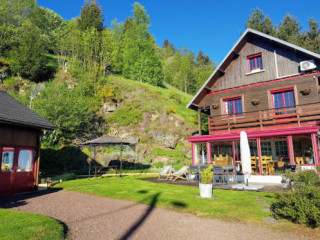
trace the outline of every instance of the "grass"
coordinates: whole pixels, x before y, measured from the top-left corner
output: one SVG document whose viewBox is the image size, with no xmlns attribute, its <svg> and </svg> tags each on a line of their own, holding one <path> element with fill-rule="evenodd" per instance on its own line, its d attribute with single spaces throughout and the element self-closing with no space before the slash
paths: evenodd
<svg viewBox="0 0 320 240">
<path fill-rule="evenodd" d="M 192 120 L 192 118 L 196 118 L 198 116 L 194 110 L 187 109 L 186 106 L 192 98 L 192 95 L 183 92 L 177 89 L 170 85 L 165 83 L 163 88 L 140 82 L 127 79 L 121 76 L 115 75 L 109 75 L 108 80 L 115 86 L 119 88 L 128 92 L 132 92 L 136 89 L 140 89 L 143 91 L 137 97 L 137 101 L 143 100 L 143 103 L 147 102 L 149 106 L 150 111 L 167 109 L 169 108 L 173 110 L 188 122 L 192 124 L 196 124 Z M 144 106 L 147 111 L 148 107 Z"/>
<path fill-rule="evenodd" d="M 69 191 L 74 191 L 118 199 L 125 199 L 137 202 L 148 204 L 156 198 L 155 206 L 167 208 L 213 218 L 221 218 L 225 220 L 234 220 L 238 222 L 248 223 L 253 222 L 262 222 L 262 219 L 270 216 L 270 213 L 261 212 L 262 208 L 256 200 L 256 196 L 265 199 L 269 204 L 275 200 L 275 195 L 270 193 L 256 192 L 251 192 L 229 191 L 214 189 L 213 195 L 218 197 L 214 200 L 210 199 L 201 199 L 194 197 L 199 195 L 199 189 L 194 187 L 171 185 L 160 183 L 154 183 L 146 181 L 142 181 L 132 176 L 127 176 L 122 178 L 116 177 L 110 177 L 74 180 L 60 183 L 54 186 Z"/>
<path fill-rule="evenodd" d="M 5 240 L 17 240 L 21 239 L 44 240 L 56 240 L 65 239 L 62 225 L 58 221 L 48 217 L 36 214 L 16 211 L 10 210 L 0 209 L 0 239 Z"/>
</svg>

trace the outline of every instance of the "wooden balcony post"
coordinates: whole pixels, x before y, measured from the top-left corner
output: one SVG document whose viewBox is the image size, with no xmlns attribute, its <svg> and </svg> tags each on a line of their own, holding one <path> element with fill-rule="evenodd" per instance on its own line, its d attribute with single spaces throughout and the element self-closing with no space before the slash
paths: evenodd
<svg viewBox="0 0 320 240">
<path fill-rule="evenodd" d="M 202 109 L 198 108 L 198 123 L 199 131 L 199 135 L 202 135 L 202 129 L 201 114 L 201 110 Z"/>
</svg>

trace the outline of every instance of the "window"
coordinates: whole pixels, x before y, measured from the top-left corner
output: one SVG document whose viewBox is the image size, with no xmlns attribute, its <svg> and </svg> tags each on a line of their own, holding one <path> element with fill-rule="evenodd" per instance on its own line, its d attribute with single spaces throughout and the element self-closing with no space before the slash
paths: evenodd
<svg viewBox="0 0 320 240">
<path fill-rule="evenodd" d="M 286 89 L 273 91 L 271 92 L 272 94 L 273 102 L 273 106 L 276 110 L 280 110 L 285 109 L 295 108 L 295 102 L 293 88 L 289 88 L 291 89 Z M 283 112 L 278 112 L 276 113 L 277 115 L 282 114 L 286 114 L 293 113 L 296 111 L 287 111 Z"/>
<path fill-rule="evenodd" d="M 229 99 L 225 99 L 224 102 L 224 110 L 225 114 L 233 115 L 237 115 L 242 114 L 242 101 L 241 97 L 237 97 L 235 98 Z"/>
<path fill-rule="evenodd" d="M 5 172 L 9 172 L 13 171 L 14 154 L 14 150 L 4 149 L 2 153 L 2 154 L 1 171 Z"/>
<path fill-rule="evenodd" d="M 271 142 L 261 142 L 261 155 L 266 156 L 272 156 L 272 149 Z"/>
<path fill-rule="evenodd" d="M 263 69 L 262 61 L 262 57 L 261 53 L 253 55 L 247 57 L 248 65 L 248 71 L 250 72 L 259 71 Z"/>
<path fill-rule="evenodd" d="M 287 157 L 289 156 L 288 152 L 288 148 L 287 141 L 275 141 L 275 143 L 276 155 L 280 157 Z"/>
<path fill-rule="evenodd" d="M 30 150 L 20 150 L 19 155 L 18 162 L 18 166 L 17 171 L 20 172 L 28 172 L 32 171 L 32 151 Z"/>
</svg>

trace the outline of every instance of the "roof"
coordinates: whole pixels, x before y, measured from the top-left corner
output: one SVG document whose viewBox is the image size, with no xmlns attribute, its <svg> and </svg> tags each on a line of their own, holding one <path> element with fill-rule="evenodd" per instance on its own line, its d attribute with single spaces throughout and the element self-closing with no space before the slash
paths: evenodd
<svg viewBox="0 0 320 240">
<path fill-rule="evenodd" d="M 131 145 L 132 143 L 125 141 L 121 139 L 109 136 L 104 136 L 100 137 L 90 141 L 88 141 L 82 144 L 83 145 L 122 145 Z"/>
<path fill-rule="evenodd" d="M 204 91 L 207 91 L 208 86 L 207 86 L 213 78 L 213 77 L 218 76 L 218 75 L 221 70 L 223 66 L 224 70 L 228 64 L 229 65 L 231 61 L 230 60 L 230 58 L 232 59 L 234 54 L 239 52 L 242 48 L 244 44 L 247 40 L 248 35 L 252 34 L 258 36 L 268 39 L 274 42 L 292 49 L 298 52 L 300 52 L 320 60 L 320 55 L 311 51 L 305 49 L 293 44 L 287 42 L 277 38 L 271 36 L 252 29 L 248 28 L 246 30 L 239 39 L 233 47 L 225 57 L 220 64 L 211 75 L 203 85 L 197 93 L 188 104 L 187 108 L 197 109 L 197 107 L 193 106 L 192 106 L 199 95 L 204 93 Z M 230 62 L 228 63 L 227 59 L 228 60 L 230 61 Z"/>
<path fill-rule="evenodd" d="M 20 125 L 33 128 L 52 130 L 56 128 L 56 126 L 44 118 L 39 115 L 29 108 L 5 92 L 0 90 L 0 122 L 8 124 Z"/>
</svg>

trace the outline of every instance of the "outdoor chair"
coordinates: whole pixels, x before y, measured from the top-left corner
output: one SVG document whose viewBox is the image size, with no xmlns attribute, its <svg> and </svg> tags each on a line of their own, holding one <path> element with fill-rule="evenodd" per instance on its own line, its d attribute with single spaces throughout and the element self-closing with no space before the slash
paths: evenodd
<svg viewBox="0 0 320 240">
<path fill-rule="evenodd" d="M 232 176 L 232 181 L 233 183 L 237 183 L 238 182 L 237 175 L 237 171 L 236 167 L 235 167 L 232 165 L 227 165 L 223 167 L 226 168 L 232 169 L 230 168 L 234 169 L 230 172 L 229 170 L 228 173 L 228 174 Z"/>
<path fill-rule="evenodd" d="M 168 180 L 169 177 L 173 171 L 173 170 L 172 166 L 168 165 L 166 166 L 164 166 L 159 174 L 158 180 Z M 162 178 L 163 177 L 165 178 Z"/>
<path fill-rule="evenodd" d="M 175 181 L 178 179 L 183 179 L 187 180 L 188 166 L 183 166 L 182 168 L 175 172 L 171 173 L 170 178 L 168 179 Z"/>
<path fill-rule="evenodd" d="M 222 167 L 223 166 L 218 165 L 214 165 L 213 168 L 213 184 L 224 184 L 224 171 Z"/>
<path fill-rule="evenodd" d="M 189 166 L 188 173 L 188 183 L 190 183 L 191 175 L 195 175 L 194 181 L 195 179 L 200 182 L 200 175 L 199 166 Z"/>
</svg>

